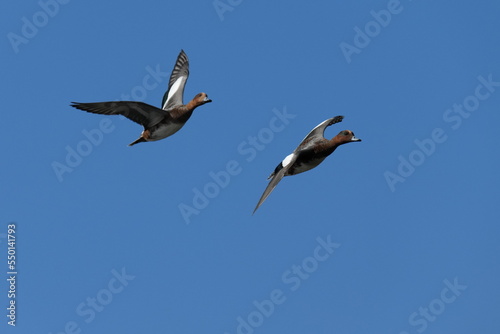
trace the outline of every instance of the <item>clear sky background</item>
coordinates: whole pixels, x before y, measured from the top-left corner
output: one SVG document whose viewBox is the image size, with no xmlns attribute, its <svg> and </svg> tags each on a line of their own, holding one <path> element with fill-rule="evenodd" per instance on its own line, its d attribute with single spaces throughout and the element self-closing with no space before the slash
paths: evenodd
<svg viewBox="0 0 500 334">
<path fill-rule="evenodd" d="M 29 1 L 5 3 L 1 12 L 2 100 L 0 255 L 0 328 L 2 333 L 221 333 L 340 333 L 498 333 L 500 329 L 499 159 L 500 89 L 500 3 L 496 1 L 272 1 L 204 1 Z M 190 75 L 185 91 L 185 101 L 203 90 L 214 102 L 198 108 L 184 128 L 166 140 L 127 147 L 141 133 L 142 127 L 122 117 L 95 115 L 71 108 L 69 103 L 129 99 L 159 106 L 179 50 L 184 49 L 190 60 Z M 255 215 L 251 214 L 267 183 L 267 177 L 317 123 L 340 114 L 345 121 L 326 129 L 328 139 L 347 128 L 364 141 L 345 145 L 312 171 L 284 179 Z M 16 223 L 17 256 L 16 327 L 7 325 L 7 225 Z"/>
</svg>

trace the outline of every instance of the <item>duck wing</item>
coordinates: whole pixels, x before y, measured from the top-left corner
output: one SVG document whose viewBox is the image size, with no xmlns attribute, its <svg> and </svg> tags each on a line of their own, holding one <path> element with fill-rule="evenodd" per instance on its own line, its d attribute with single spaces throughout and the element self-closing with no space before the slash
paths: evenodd
<svg viewBox="0 0 500 334">
<path fill-rule="evenodd" d="M 176 63 L 170 77 L 168 89 L 163 98 L 162 103 L 162 110 L 170 110 L 176 106 L 183 105 L 183 96 L 184 88 L 188 78 L 189 74 L 189 61 L 187 56 L 182 49 L 177 58 Z"/>
<path fill-rule="evenodd" d="M 142 102 L 130 101 L 114 101 L 110 102 L 82 103 L 72 102 L 71 106 L 78 109 L 92 113 L 108 115 L 122 115 L 135 122 L 142 125 L 146 128 L 151 127 L 157 124 L 166 117 L 169 117 L 168 113 L 160 109 Z"/>
<path fill-rule="evenodd" d="M 292 153 L 285 158 L 278 166 L 275 171 L 270 177 L 271 179 L 266 188 L 254 210 L 253 215 L 275 188 L 277 185 L 285 175 L 289 169 L 295 162 L 298 156 L 296 153 Z"/>
<path fill-rule="evenodd" d="M 310 132 L 302 141 L 296 149 L 294 153 L 311 148 L 319 140 L 324 139 L 324 133 L 326 128 L 332 125 L 341 122 L 345 116 L 335 116 L 335 117 L 328 119 L 324 121 L 318 125 L 312 130 Z"/>
</svg>

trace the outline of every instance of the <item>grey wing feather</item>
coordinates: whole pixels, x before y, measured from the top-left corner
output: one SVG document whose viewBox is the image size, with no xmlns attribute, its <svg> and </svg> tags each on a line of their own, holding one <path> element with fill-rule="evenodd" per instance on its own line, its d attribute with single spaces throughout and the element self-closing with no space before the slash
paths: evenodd
<svg viewBox="0 0 500 334">
<path fill-rule="evenodd" d="M 275 188 L 277 185 L 285 175 L 286 173 L 289 169 L 294 163 L 298 155 L 294 155 L 288 164 L 285 166 L 275 174 L 273 176 L 261 197 L 252 214 L 254 214 Z"/>
<path fill-rule="evenodd" d="M 110 102 L 84 103 L 72 102 L 71 106 L 78 109 L 92 113 L 108 115 L 122 115 L 133 121 L 146 127 L 150 127 L 158 124 L 163 119 L 169 115 L 166 112 L 153 106 L 141 102 L 129 101 L 114 101 Z"/>
<path fill-rule="evenodd" d="M 180 54 L 179 54 L 175 65 L 170 77 L 168 90 L 164 95 L 162 102 L 162 110 L 169 110 L 178 105 L 183 105 L 183 96 L 184 88 L 188 78 L 189 74 L 189 61 L 187 56 L 183 50 L 181 50 Z"/>
<path fill-rule="evenodd" d="M 341 122 L 345 116 L 336 116 L 326 120 L 321 123 L 314 128 L 303 140 L 299 145 L 296 150 L 301 150 L 306 149 L 313 145 L 316 140 L 324 138 L 324 133 L 326 128 L 332 125 Z"/>
</svg>

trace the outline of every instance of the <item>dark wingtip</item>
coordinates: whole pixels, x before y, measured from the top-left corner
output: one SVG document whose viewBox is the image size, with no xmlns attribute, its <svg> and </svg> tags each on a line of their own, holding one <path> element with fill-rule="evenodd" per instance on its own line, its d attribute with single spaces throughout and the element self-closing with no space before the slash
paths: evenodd
<svg viewBox="0 0 500 334">
<path fill-rule="evenodd" d="M 344 117 L 343 115 L 338 115 L 340 116 L 335 116 L 328 125 L 332 125 L 337 123 L 342 122 L 342 121 Z"/>
<path fill-rule="evenodd" d="M 77 109 L 84 110 L 81 107 L 81 103 L 77 102 L 71 102 L 70 106 Z"/>
</svg>

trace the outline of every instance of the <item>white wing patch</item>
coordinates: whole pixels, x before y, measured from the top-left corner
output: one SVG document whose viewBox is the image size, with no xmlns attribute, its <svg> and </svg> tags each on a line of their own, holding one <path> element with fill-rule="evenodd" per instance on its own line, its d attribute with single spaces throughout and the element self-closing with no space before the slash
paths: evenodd
<svg viewBox="0 0 500 334">
<path fill-rule="evenodd" d="M 283 167 L 286 167 L 291 162 L 294 155 L 293 153 L 291 154 L 286 157 L 285 158 L 282 162 Z"/>
<path fill-rule="evenodd" d="M 172 97 L 179 89 L 181 86 L 185 78 L 181 76 L 181 77 L 178 78 L 171 87 L 169 91 L 168 96 L 163 106 L 163 109 L 165 109 Z"/>
</svg>

